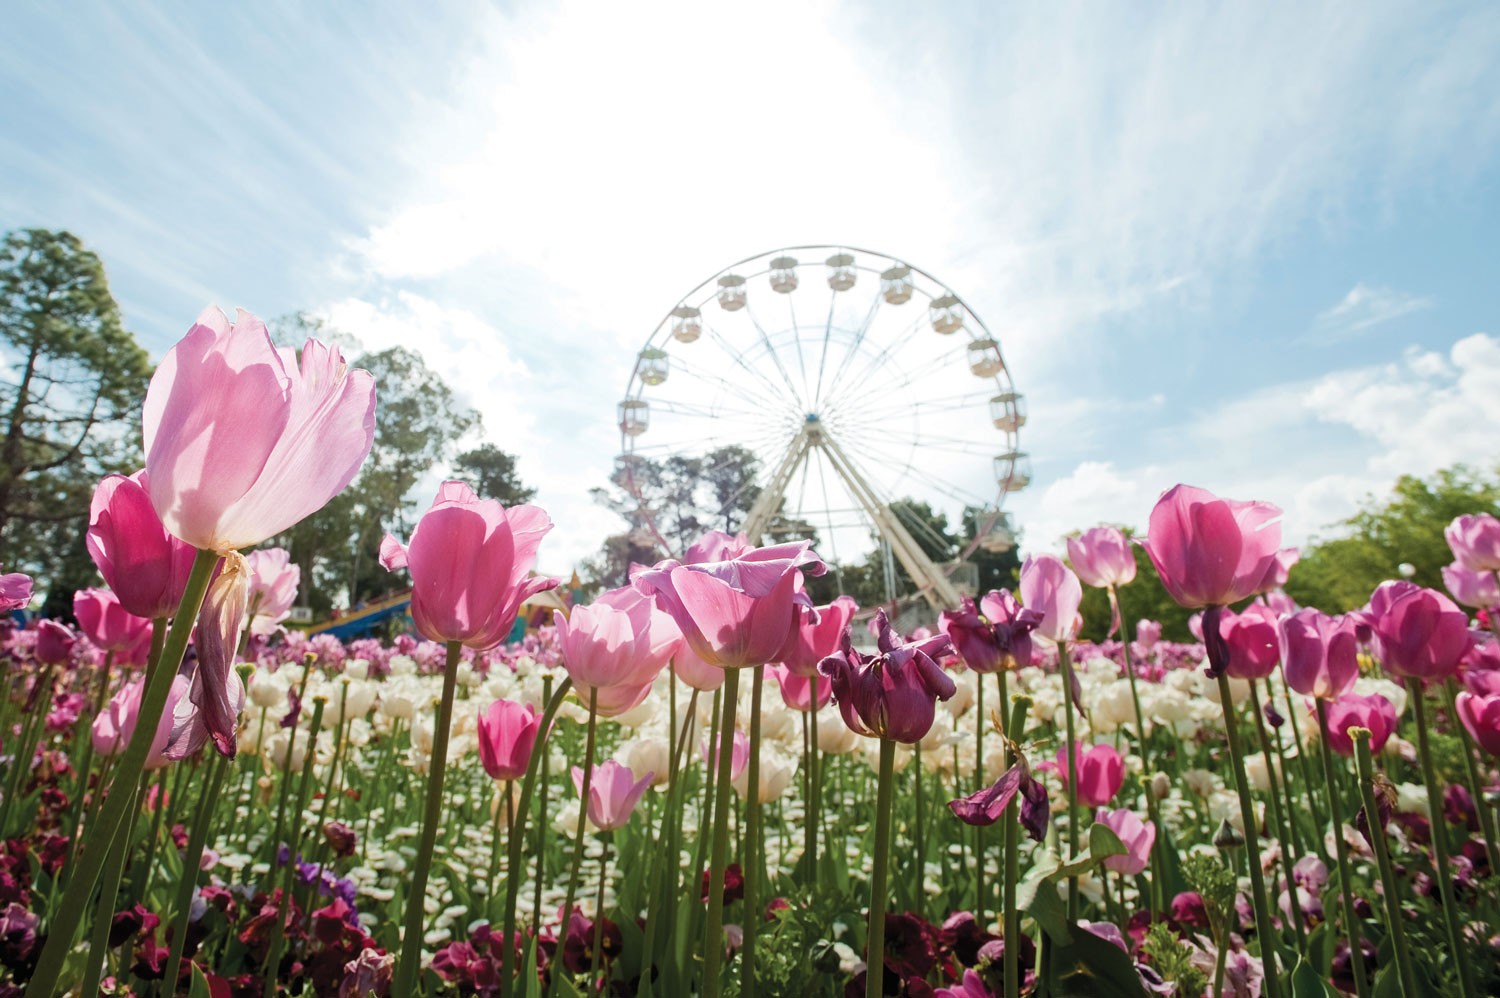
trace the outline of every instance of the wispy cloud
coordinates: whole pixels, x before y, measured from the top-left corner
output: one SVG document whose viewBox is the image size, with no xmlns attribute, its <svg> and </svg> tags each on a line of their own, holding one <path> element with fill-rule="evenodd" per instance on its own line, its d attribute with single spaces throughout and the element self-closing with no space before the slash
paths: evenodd
<svg viewBox="0 0 1500 998">
<path fill-rule="evenodd" d="M 1381 286 L 1373 286 L 1360 282 L 1355 285 L 1339 302 L 1317 315 L 1310 330 L 1311 338 L 1322 341 L 1341 341 L 1353 338 L 1364 331 L 1412 313 L 1430 308 L 1435 303 L 1429 298 L 1407 293 Z"/>
</svg>

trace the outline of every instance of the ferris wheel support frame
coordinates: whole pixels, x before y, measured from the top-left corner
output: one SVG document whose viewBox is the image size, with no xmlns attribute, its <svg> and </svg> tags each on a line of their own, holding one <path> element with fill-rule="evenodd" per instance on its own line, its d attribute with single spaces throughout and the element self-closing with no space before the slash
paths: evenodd
<svg viewBox="0 0 1500 998">
<path fill-rule="evenodd" d="M 797 468 L 816 447 L 828 457 L 830 466 L 869 517 L 891 552 L 906 570 L 918 590 L 935 610 L 952 609 L 959 605 L 961 596 L 949 578 L 929 557 L 887 503 L 881 502 L 877 494 L 833 437 L 823 431 L 816 417 L 811 417 L 802 425 L 764 489 L 760 492 L 747 516 L 744 531 L 751 542 L 760 543 L 785 494 L 785 490 Z"/>
</svg>

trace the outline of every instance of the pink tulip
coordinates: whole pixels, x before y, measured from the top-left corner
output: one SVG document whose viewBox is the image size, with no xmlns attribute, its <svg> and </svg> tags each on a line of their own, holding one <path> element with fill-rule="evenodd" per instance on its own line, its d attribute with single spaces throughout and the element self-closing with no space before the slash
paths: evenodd
<svg viewBox="0 0 1500 998">
<path fill-rule="evenodd" d="M 1282 619 L 1279 628 L 1286 684 L 1293 690 L 1302 695 L 1324 700 L 1336 700 L 1349 691 L 1358 676 L 1358 645 L 1354 620 L 1349 617 L 1330 617 L 1310 607 Z"/>
<path fill-rule="evenodd" d="M 749 757 L 749 735 L 736 728 L 732 737 L 730 780 L 737 780 L 744 772 L 747 766 Z M 717 772 L 719 742 L 716 740 L 712 742 L 705 741 L 701 747 L 705 764 L 711 772 Z"/>
<path fill-rule="evenodd" d="M 1381 584 L 1372 595 L 1367 615 L 1373 631 L 1373 640 L 1385 670 L 1399 678 L 1442 679 L 1454 674 L 1471 643 L 1467 616 L 1445 595 L 1404 580 L 1391 580 Z"/>
<path fill-rule="evenodd" d="M 540 718 L 532 706 L 497 698 L 478 718 L 478 749 L 483 768 L 492 779 L 514 781 L 525 775 L 540 729 Z"/>
<path fill-rule="evenodd" d="M 1495 573 L 1500 570 L 1500 519 L 1488 513 L 1482 513 L 1456 517 L 1445 530 L 1445 536 L 1456 559 L 1462 566 L 1472 571 Z"/>
<path fill-rule="evenodd" d="M 1078 578 L 1060 559 L 1053 555 L 1028 556 L 1021 569 L 1019 589 L 1022 600 L 1027 607 L 1041 614 L 1043 620 L 1035 627 L 1035 632 L 1056 642 L 1071 640 L 1081 624 L 1078 612 L 1082 597 L 1082 588 Z"/>
<path fill-rule="evenodd" d="M 1148 536 L 1144 544 L 1166 590 L 1178 604 L 1189 609 L 1234 604 L 1257 592 L 1279 556 L 1281 510 L 1273 504 L 1220 499 L 1205 490 L 1179 484 L 1163 494 L 1150 515 Z"/>
<path fill-rule="evenodd" d="M 233 326 L 219 309 L 210 307 L 158 365 L 141 410 L 151 500 L 169 532 L 197 548 L 219 552 L 252 546 L 286 530 L 322 507 L 352 481 L 373 445 L 375 385 L 368 371 L 349 371 L 338 349 L 309 338 L 301 351 L 300 366 L 291 349 L 276 349 L 262 321 L 241 309 Z"/>
<path fill-rule="evenodd" d="M 1136 642 L 1140 647 L 1142 651 L 1150 652 L 1161 639 L 1162 629 L 1161 623 L 1153 620 L 1142 619 L 1137 622 L 1137 631 Z"/>
<path fill-rule="evenodd" d="M 1444 585 L 1457 603 L 1478 609 L 1500 608 L 1500 584 L 1494 571 L 1474 571 L 1464 567 L 1459 561 L 1441 569 Z"/>
<path fill-rule="evenodd" d="M 1107 811 L 1101 809 L 1095 819 L 1113 831 L 1127 849 L 1127 854 L 1106 857 L 1102 862 L 1106 869 L 1128 876 L 1134 876 L 1143 872 L 1149 864 L 1156 833 L 1155 823 L 1144 821 L 1130 809 L 1119 809 Z"/>
<path fill-rule="evenodd" d="M 47 665 L 61 665 L 68 662 L 76 644 L 76 637 L 70 628 L 54 620 L 44 619 L 39 622 L 36 629 L 36 638 L 34 654 L 38 661 Z"/>
<path fill-rule="evenodd" d="M 684 552 L 682 564 L 700 564 L 734 560 L 754 549 L 745 534 L 731 535 L 723 531 L 712 530 L 705 533 Z"/>
<path fill-rule="evenodd" d="M 1500 756 L 1500 695 L 1479 696 L 1465 690 L 1457 695 L 1456 702 L 1456 711 L 1462 723 L 1477 744 L 1491 755 Z"/>
<path fill-rule="evenodd" d="M 1227 674 L 1235 678 L 1253 680 L 1266 678 L 1274 672 L 1280 656 L 1277 622 L 1274 613 L 1262 604 L 1250 604 L 1243 613 L 1237 614 L 1225 609 L 1220 618 L 1220 633 L 1229 651 Z"/>
<path fill-rule="evenodd" d="M 817 675 L 806 677 L 793 672 L 788 667 L 781 665 L 767 666 L 767 674 L 777 682 L 786 706 L 791 709 L 806 713 L 824 706 L 829 701 L 832 691 L 831 682 L 825 677 Z"/>
<path fill-rule="evenodd" d="M 137 722 L 144 679 L 138 679 L 127 684 L 114 693 L 104 709 L 93 721 L 91 731 L 94 751 L 102 757 L 113 757 L 124 750 L 132 735 Z M 170 761 L 164 754 L 174 727 L 174 714 L 177 707 L 187 698 L 190 682 L 185 676 L 176 676 L 173 681 L 165 710 L 159 721 L 146 763 L 146 769 L 159 769 Z"/>
<path fill-rule="evenodd" d="M 649 772 L 637 782 L 633 772 L 627 767 L 614 760 L 609 760 L 593 768 L 587 805 L 588 820 L 601 831 L 612 831 L 624 826 L 646 789 L 650 786 L 655 774 Z M 575 788 L 582 794 L 584 770 L 574 766 L 571 771 Z"/>
<path fill-rule="evenodd" d="M 9 573 L 0 575 L 0 613 L 7 613 L 12 610 L 26 607 L 31 602 L 33 594 L 33 579 L 22 573 Z"/>
<path fill-rule="evenodd" d="M 1078 774 L 1078 799 L 1080 803 L 1092 807 L 1102 806 L 1112 800 L 1123 785 L 1124 773 L 1124 760 L 1112 747 L 1102 743 L 1087 747 L 1078 742 L 1075 749 L 1075 764 Z M 1065 790 L 1069 784 L 1066 745 L 1058 747 L 1056 768 Z"/>
<path fill-rule="evenodd" d="M 558 646 L 568 672 L 583 703 L 588 704 L 597 690 L 596 712 L 605 717 L 616 716 L 643 701 L 653 681 L 679 645 L 680 637 L 670 618 L 656 610 L 648 600 L 635 593 L 614 597 L 615 604 L 626 603 L 631 609 L 622 609 L 602 597 L 590 606 L 575 607 L 569 617 L 556 610 L 554 617 Z"/>
<path fill-rule="evenodd" d="M 992 994 L 985 985 L 983 979 L 977 972 L 970 968 L 966 968 L 960 986 L 953 988 L 938 988 L 933 993 L 935 998 L 993 998 Z"/>
<path fill-rule="evenodd" d="M 854 599 L 847 595 L 838 597 L 829 604 L 812 611 L 799 605 L 794 612 L 796 620 L 788 640 L 777 655 L 777 660 L 789 670 L 805 679 L 817 676 L 817 664 L 824 658 L 838 650 L 843 634 L 858 607 Z"/>
<path fill-rule="evenodd" d="M 1135 579 L 1137 568 L 1130 541 L 1119 528 L 1109 526 L 1097 526 L 1067 540 L 1068 556 L 1074 571 L 1083 584 L 1097 589 L 1128 584 Z"/>
<path fill-rule="evenodd" d="M 1327 737 L 1329 746 L 1336 752 L 1346 757 L 1354 755 L 1353 743 L 1347 732 L 1350 727 L 1362 727 L 1371 731 L 1370 747 L 1372 752 L 1380 752 L 1397 727 L 1397 718 L 1394 707 L 1388 699 L 1378 694 L 1363 696 L 1350 694 L 1330 703 L 1327 708 Z"/>
<path fill-rule="evenodd" d="M 282 548 L 267 548 L 254 551 L 245 556 L 251 574 L 250 609 L 251 616 L 250 633 L 267 636 L 273 634 L 289 614 L 295 600 L 300 580 L 300 567 L 290 561 L 290 553 Z"/>
<path fill-rule="evenodd" d="M 668 560 L 636 576 L 634 586 L 655 599 L 658 606 L 670 614 L 682 632 L 685 643 L 706 662 L 722 669 L 762 665 L 775 659 L 788 642 L 794 622 L 794 604 L 810 602 L 802 591 L 801 573 L 822 574 L 826 567 L 810 549 L 809 541 L 748 550 L 733 560 L 684 565 Z"/>
<path fill-rule="evenodd" d="M 948 700 L 957 692 L 954 682 L 931 658 L 948 648 L 949 640 L 945 634 L 921 642 L 898 644 L 883 610 L 875 614 L 879 629 L 878 654 L 870 657 L 854 650 L 847 631 L 840 652 L 823 660 L 819 671 L 831 680 L 833 693 L 846 725 L 857 734 L 885 738 L 909 744 L 922 740 L 935 720 L 935 700 Z"/>
<path fill-rule="evenodd" d="M 73 611 L 81 632 L 97 647 L 115 653 L 115 661 L 122 664 L 143 665 L 148 657 L 151 642 L 152 624 L 150 620 L 131 614 L 123 608 L 115 594 L 105 589 L 92 588 L 78 591 L 74 594 Z"/>
<path fill-rule="evenodd" d="M 143 469 L 128 477 L 115 474 L 105 476 L 96 487 L 90 506 L 90 523 L 84 543 L 106 583 L 129 613 L 152 620 L 174 616 L 180 603 L 195 556 L 193 547 L 168 533 L 151 502 L 147 474 Z"/>
<path fill-rule="evenodd" d="M 706 662 L 693 651 L 686 642 L 682 642 L 672 657 L 672 667 L 678 678 L 691 688 L 703 692 L 713 692 L 722 686 L 725 676 L 723 670 Z"/>
<path fill-rule="evenodd" d="M 458 642 L 481 651 L 496 647 L 509 635 L 520 605 L 529 598 L 558 584 L 556 578 L 528 578 L 541 540 L 553 525 L 545 512 L 527 504 L 506 509 L 496 500 L 481 500 L 466 483 L 449 480 L 441 485 L 433 504 L 419 521 L 406 548 L 389 534 L 381 545 L 381 563 L 389 570 L 408 567 L 413 582 L 411 613 L 418 631 L 432 642 Z"/>
<path fill-rule="evenodd" d="M 1261 598 L 1264 603 L 1278 619 L 1296 613 L 1299 608 L 1297 602 L 1280 590 L 1274 590 L 1263 593 Z"/>
<path fill-rule="evenodd" d="M 1042 613 L 1030 607 L 1023 608 L 1008 590 L 994 590 L 985 595 L 977 606 L 970 597 L 964 596 L 957 611 L 942 611 L 939 616 L 939 627 L 950 639 L 959 657 L 968 668 L 979 673 L 989 673 L 1002 669 L 1016 669 L 1030 664 L 1032 657 L 1031 633 L 1043 619 Z"/>
<path fill-rule="evenodd" d="M 1284 548 L 1277 552 L 1256 590 L 1257 593 L 1269 593 L 1282 588 L 1288 580 L 1290 570 L 1300 559 L 1300 550 L 1296 548 Z"/>
</svg>

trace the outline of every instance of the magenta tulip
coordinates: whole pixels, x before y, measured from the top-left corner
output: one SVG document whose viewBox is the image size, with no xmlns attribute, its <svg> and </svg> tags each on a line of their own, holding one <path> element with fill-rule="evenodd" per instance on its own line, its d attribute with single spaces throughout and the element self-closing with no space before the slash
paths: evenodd
<svg viewBox="0 0 1500 998">
<path fill-rule="evenodd" d="M 930 657 L 945 651 L 950 641 L 944 634 L 919 642 L 899 644 L 882 609 L 875 615 L 879 630 L 877 655 L 868 656 L 854 650 L 847 631 L 840 652 L 823 660 L 819 671 L 831 680 L 832 690 L 846 725 L 858 734 L 884 738 L 909 744 L 922 740 L 935 720 L 935 701 L 949 699 L 957 692 L 954 682 Z"/>
<path fill-rule="evenodd" d="M 168 533 L 152 504 L 146 472 L 142 470 L 129 477 L 115 474 L 105 476 L 96 487 L 91 501 L 90 522 L 84 543 L 110 589 L 129 613 L 152 620 L 174 616 L 180 603 L 194 559 L 194 547 Z"/>
<path fill-rule="evenodd" d="M 125 685 L 113 694 L 103 711 L 92 722 L 91 733 L 94 751 L 102 757 L 112 757 L 123 751 L 132 736 L 138 719 L 143 679 L 137 679 Z M 175 710 L 187 697 L 190 685 L 189 678 L 177 675 L 173 681 L 165 711 L 159 721 L 146 763 L 146 769 L 159 769 L 170 761 L 164 754 L 174 727 Z"/>
<path fill-rule="evenodd" d="M 1474 571 L 1464 567 L 1459 561 L 1442 568 L 1441 572 L 1445 587 L 1457 603 L 1473 608 L 1486 610 L 1500 608 L 1500 584 L 1494 571 Z"/>
<path fill-rule="evenodd" d="M 142 410 L 146 464 L 152 501 L 169 532 L 199 549 L 222 552 L 251 546 L 286 530 L 322 507 L 353 480 L 371 448 L 374 433 L 375 383 L 368 371 L 350 371 L 338 349 L 309 338 L 298 360 L 290 349 L 277 349 L 260 319 L 240 309 L 232 326 L 222 312 L 211 306 L 161 361 L 151 381 Z"/>
<path fill-rule="evenodd" d="M 969 669 L 986 674 L 1002 668 L 1009 670 L 1029 665 L 1032 657 L 1031 633 L 1042 621 L 1042 613 L 1030 607 L 1023 608 L 1008 590 L 994 590 L 985 595 L 977 606 L 970 597 L 963 596 L 958 611 L 943 611 L 939 616 L 939 628 L 950 638 L 954 650 Z"/>
<path fill-rule="evenodd" d="M 999 820 L 1018 794 L 1021 799 L 1019 818 L 1021 825 L 1032 839 L 1039 842 L 1045 839 L 1050 817 L 1047 788 L 1032 776 L 1026 760 L 1022 757 L 993 784 L 966 797 L 948 802 L 950 810 L 960 821 L 972 826 L 989 826 Z"/>
<path fill-rule="evenodd" d="M 123 608 L 115 594 L 105 589 L 92 588 L 78 591 L 74 594 L 73 611 L 81 632 L 97 647 L 114 653 L 114 661 L 123 664 L 140 665 L 145 663 L 150 648 L 152 625 L 150 620 L 131 614 Z"/>
<path fill-rule="evenodd" d="M 290 553 L 282 548 L 267 548 L 254 551 L 245 556 L 250 572 L 251 584 L 249 605 L 251 634 L 272 635 L 289 614 L 295 601 L 300 580 L 300 567 L 290 561 Z"/>
<path fill-rule="evenodd" d="M 838 650 L 844 633 L 859 606 L 851 596 L 838 596 L 830 604 L 811 610 L 800 605 L 795 609 L 796 620 L 788 640 L 775 659 L 793 673 L 806 679 L 816 677 L 818 662 Z"/>
<path fill-rule="evenodd" d="M 1239 615 L 1224 609 L 1220 618 L 1220 633 L 1229 651 L 1227 675 L 1244 680 L 1264 679 L 1274 672 L 1280 657 L 1278 629 L 1275 614 L 1266 606 L 1256 603 L 1249 606 Z"/>
<path fill-rule="evenodd" d="M 1500 756 L 1500 694 L 1482 696 L 1466 691 L 1458 694 L 1455 704 L 1457 713 L 1462 723 L 1477 744 L 1491 755 Z"/>
<path fill-rule="evenodd" d="M 1102 806 L 1112 800 L 1123 785 L 1124 773 L 1124 759 L 1108 744 L 1097 744 L 1087 748 L 1079 742 L 1075 749 L 1075 764 L 1078 774 L 1079 783 L 1077 795 L 1080 803 L 1092 807 Z M 1066 745 L 1058 747 L 1056 768 L 1065 789 L 1069 786 Z"/>
<path fill-rule="evenodd" d="M 1464 567 L 1471 571 L 1495 573 L 1500 570 L 1500 519 L 1488 513 L 1482 513 L 1456 517 L 1445 530 L 1445 536 L 1456 560 Z"/>
<path fill-rule="evenodd" d="M 12 610 L 26 607 L 31 602 L 33 595 L 33 579 L 23 573 L 0 574 L 0 613 L 7 613 Z"/>
<path fill-rule="evenodd" d="M 76 637 L 72 630 L 65 625 L 50 619 L 43 619 L 37 624 L 34 654 L 39 662 L 48 665 L 61 665 L 68 662 L 76 645 Z"/>
<path fill-rule="evenodd" d="M 1394 707 L 1388 699 L 1378 694 L 1363 696 L 1349 694 L 1330 703 L 1327 708 L 1327 737 L 1329 746 L 1341 755 L 1351 758 L 1354 753 L 1353 743 L 1347 731 L 1352 727 L 1362 727 L 1371 731 L 1370 747 L 1372 752 L 1380 752 L 1397 727 L 1397 718 Z"/>
<path fill-rule="evenodd" d="M 1056 642 L 1071 640 L 1078 631 L 1080 620 L 1078 612 L 1082 597 L 1082 588 L 1078 578 L 1060 559 L 1053 555 L 1028 556 L 1021 570 L 1019 587 L 1021 599 L 1027 607 L 1041 614 L 1042 620 L 1035 626 L 1035 632 Z"/>
<path fill-rule="evenodd" d="M 810 605 L 802 587 L 801 571 L 820 575 L 826 568 L 811 550 L 809 541 L 749 550 L 733 560 L 686 565 L 667 560 L 635 576 L 634 585 L 643 592 L 654 597 L 658 606 L 670 614 L 680 629 L 685 641 L 702 660 L 720 668 L 738 668 L 762 665 L 774 660 L 787 644 L 795 622 L 794 604 Z"/>
<path fill-rule="evenodd" d="M 1347 693 L 1358 676 L 1358 644 L 1354 620 L 1349 617 L 1330 617 L 1310 607 L 1280 620 L 1279 631 L 1285 678 L 1288 687 L 1300 694 L 1323 700 L 1335 700 Z"/>
<path fill-rule="evenodd" d="M 587 810 L 588 820 L 601 831 L 612 831 L 624 826 L 645 791 L 651 784 L 655 774 L 647 773 L 638 782 L 630 769 L 614 760 L 608 760 L 592 769 Z M 580 767 L 573 767 L 571 771 L 575 788 L 582 794 L 584 772 Z"/>
<path fill-rule="evenodd" d="M 413 582 L 411 613 L 419 633 L 435 642 L 458 642 L 481 651 L 498 646 L 508 635 L 523 601 L 558 584 L 553 578 L 529 578 L 541 540 L 553 526 L 545 511 L 526 504 L 508 509 L 495 500 L 481 500 L 466 483 L 449 480 L 441 485 L 433 504 L 419 521 L 406 548 L 388 534 L 381 548 L 381 561 L 388 569 L 409 568 Z"/>
<path fill-rule="evenodd" d="M 1155 824 L 1149 821 L 1144 821 L 1130 809 L 1100 810 L 1095 819 L 1115 833 L 1127 850 L 1126 854 L 1107 856 L 1102 862 L 1106 869 L 1128 876 L 1135 876 L 1143 872 L 1149 864 L 1156 833 Z"/>
<path fill-rule="evenodd" d="M 1130 541 L 1120 529 L 1110 526 L 1097 526 L 1067 540 L 1068 557 L 1074 571 L 1083 584 L 1095 588 L 1126 585 L 1135 579 L 1137 568 Z"/>
<path fill-rule="evenodd" d="M 791 671 L 789 667 L 782 665 L 772 665 L 767 668 L 767 674 L 777 682 L 786 706 L 791 709 L 806 713 L 824 707 L 831 697 L 832 689 L 830 681 L 821 675 L 806 677 Z"/>
<path fill-rule="evenodd" d="M 497 699 L 477 718 L 478 748 L 482 766 L 492 779 L 514 781 L 525 775 L 540 729 L 540 718 L 533 707 L 504 699 Z"/>
<path fill-rule="evenodd" d="M 1281 532 L 1278 520 L 1282 511 L 1273 504 L 1220 499 L 1206 490 L 1179 484 L 1163 494 L 1152 511 L 1145 546 L 1166 590 L 1179 605 L 1188 608 L 1232 605 L 1256 593 L 1278 558 Z"/>
<path fill-rule="evenodd" d="M 1373 633 L 1373 640 L 1383 666 L 1392 675 L 1405 679 L 1441 680 L 1453 674 L 1468 650 L 1471 642 L 1467 616 L 1445 595 L 1404 580 L 1391 580 L 1381 584 L 1372 595 L 1367 614 Z"/>
</svg>

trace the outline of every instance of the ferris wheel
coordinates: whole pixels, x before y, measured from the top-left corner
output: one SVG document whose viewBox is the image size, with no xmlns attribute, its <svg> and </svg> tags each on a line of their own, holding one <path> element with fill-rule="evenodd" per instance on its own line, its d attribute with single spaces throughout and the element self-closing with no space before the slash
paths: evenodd
<svg viewBox="0 0 1500 998">
<path fill-rule="evenodd" d="M 797 246 L 743 259 L 709 278 L 680 298 L 640 350 L 617 416 L 622 445 L 616 479 L 641 503 L 636 520 L 672 554 L 643 481 L 646 464 L 681 456 L 711 461 L 731 447 L 751 451 L 761 471 L 742 529 L 753 540 L 817 535 L 820 554 L 835 563 L 864 556 L 878 537 L 887 565 L 898 561 L 923 597 L 936 608 L 957 604 L 964 561 L 979 546 L 1001 551 L 1014 542 L 1001 508 L 1007 495 L 1030 483 L 1029 461 L 1018 440 L 1027 416 L 996 338 L 951 288 L 903 260 L 848 246 Z M 973 528 L 953 559 L 936 561 L 926 553 L 936 532 L 904 499 L 924 501 L 956 527 L 967 509 Z"/>
</svg>

